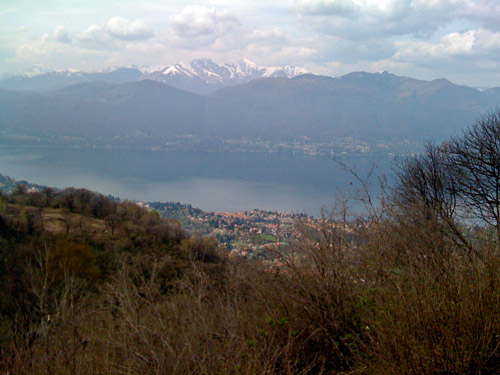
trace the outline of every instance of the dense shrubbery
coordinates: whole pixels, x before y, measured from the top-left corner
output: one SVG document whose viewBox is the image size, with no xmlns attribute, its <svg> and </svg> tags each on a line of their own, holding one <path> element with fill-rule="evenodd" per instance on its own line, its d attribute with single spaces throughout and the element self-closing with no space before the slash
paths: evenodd
<svg viewBox="0 0 500 375">
<path fill-rule="evenodd" d="M 477 206 L 472 206 L 464 188 L 457 194 L 460 173 L 451 162 L 450 145 L 468 145 L 472 132 L 440 146 L 429 146 L 426 153 L 401 163 L 397 186 L 378 209 L 348 222 L 344 212 L 324 220 L 315 229 L 297 222 L 301 235 L 290 254 L 276 254 L 280 262 L 273 266 L 227 258 L 212 239 L 190 238 L 176 223 L 163 221 L 158 216 L 129 203 L 116 203 L 89 191 L 71 189 L 61 192 L 27 193 L 21 186 L 12 195 L 2 196 L 0 204 L 0 298 L 0 350 L 2 371 L 19 374 L 187 374 L 495 374 L 500 372 L 500 258 L 497 222 Z M 492 115 L 471 130 L 479 135 L 486 123 L 500 129 L 500 122 Z M 500 142 L 499 131 L 482 138 L 485 142 Z"/>
</svg>

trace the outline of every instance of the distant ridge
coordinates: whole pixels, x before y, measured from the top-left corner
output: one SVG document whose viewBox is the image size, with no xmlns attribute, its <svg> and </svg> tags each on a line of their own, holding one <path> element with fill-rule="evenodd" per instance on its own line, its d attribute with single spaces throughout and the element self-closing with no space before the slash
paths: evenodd
<svg viewBox="0 0 500 375">
<path fill-rule="evenodd" d="M 6 139 L 22 139 L 32 137 L 43 139 L 67 141 L 67 137 L 92 144 L 97 138 L 103 144 L 140 145 L 159 147 L 177 142 L 176 138 L 193 139 L 203 137 L 217 140 L 233 138 L 259 141 L 293 141 L 299 139 L 323 143 L 345 138 L 359 139 L 373 144 L 381 141 L 398 142 L 420 142 L 427 139 L 441 140 L 458 132 L 489 111 L 500 105 L 500 87 L 481 91 L 470 87 L 457 85 L 445 79 L 426 81 L 397 76 L 386 72 L 380 73 L 355 72 L 336 78 L 306 74 L 289 77 L 263 77 L 241 84 L 225 87 L 206 95 L 200 95 L 152 80 L 143 80 L 119 84 L 99 81 L 82 83 L 43 93 L 0 90 L 0 134 Z M 246 78 L 253 67 L 245 65 L 249 70 L 234 66 L 235 72 L 244 71 Z M 279 72 L 268 70 L 259 74 L 273 75 Z M 224 68 L 217 77 L 231 73 Z"/>
<path fill-rule="evenodd" d="M 180 62 L 173 65 L 167 65 L 150 68 L 137 69 L 133 68 L 120 68 L 98 73 L 89 73 L 71 70 L 49 72 L 14 76 L 0 80 L 0 88 L 18 91 L 52 91 L 73 84 L 100 81 L 119 84 L 147 79 L 167 84 L 174 87 L 199 94 L 207 94 L 222 88 L 248 82 L 256 78 L 269 77 L 283 77 L 290 78 L 302 74 L 309 73 L 305 68 L 291 66 L 277 67 L 265 67 L 259 66 L 248 60 L 244 60 L 234 63 L 217 63 L 209 59 L 198 59 L 188 62 Z"/>
<path fill-rule="evenodd" d="M 108 72 L 104 72 L 90 73 L 71 70 L 57 71 L 53 71 L 42 73 L 19 75 L 6 78 L 0 80 L 0 87 L 11 90 L 20 91 L 49 91 L 58 89 L 72 84 L 93 82 L 98 81 L 103 81 L 118 84 L 136 81 L 142 79 L 142 73 L 138 69 L 130 68 L 119 68 Z"/>
</svg>

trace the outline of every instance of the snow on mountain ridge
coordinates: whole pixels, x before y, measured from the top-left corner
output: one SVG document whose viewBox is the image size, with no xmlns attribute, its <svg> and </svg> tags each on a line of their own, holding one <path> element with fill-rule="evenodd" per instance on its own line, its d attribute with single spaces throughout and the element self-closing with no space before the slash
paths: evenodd
<svg viewBox="0 0 500 375">
<path fill-rule="evenodd" d="M 187 62 L 183 61 L 168 67 L 163 67 L 156 71 L 151 70 L 147 73 L 143 73 L 143 77 L 157 81 L 182 89 L 200 94 L 208 94 L 221 88 L 246 83 L 254 79 L 271 77 L 290 78 L 310 72 L 301 67 L 290 66 L 278 67 L 266 67 L 260 66 L 247 59 L 236 62 L 226 63 L 217 63 L 210 59 L 198 59 Z"/>
<path fill-rule="evenodd" d="M 198 76 L 198 77 L 207 76 L 218 77 L 221 79 L 245 78 L 251 75 L 253 80 L 254 76 L 267 77 L 272 77 L 279 72 L 279 74 L 284 74 L 289 78 L 299 75 L 309 73 L 309 71 L 303 68 L 289 65 L 281 67 L 266 67 L 260 66 L 247 59 L 231 63 L 219 63 L 209 59 L 196 59 L 191 61 L 181 61 L 172 65 L 159 65 L 152 67 L 142 66 L 133 68 L 138 70 L 145 76 L 161 73 L 165 75 L 185 74 L 191 77 Z M 17 76 L 21 77 L 33 77 L 47 74 L 73 76 L 87 74 L 110 73 L 118 69 L 127 67 L 121 67 L 112 66 L 101 71 L 85 72 L 80 70 L 69 68 L 70 69 L 53 70 L 38 68 Z"/>
<path fill-rule="evenodd" d="M 147 79 L 163 83 L 184 90 L 203 95 L 211 93 L 221 88 L 246 83 L 255 79 L 267 77 L 280 77 L 291 78 L 301 74 L 308 73 L 305 69 L 293 66 L 277 67 L 262 67 L 247 59 L 230 63 L 217 63 L 210 59 L 200 59 L 189 61 L 181 61 L 172 65 L 161 65 L 154 68 L 140 67 L 111 67 L 99 72 L 85 72 L 71 69 L 56 71 L 35 71 L 30 74 L 8 77 L 0 82 L 1 87 L 17 90 L 38 90 L 43 91 L 57 89 L 71 84 L 92 82 L 101 80 L 118 84 L 143 80 Z"/>
<path fill-rule="evenodd" d="M 267 70 L 263 77 L 277 77 L 292 78 L 296 76 L 304 74 L 308 74 L 310 72 L 306 69 L 301 67 L 290 66 L 289 64 L 289 66 L 279 67 L 275 67 L 267 68 Z"/>
<path fill-rule="evenodd" d="M 299 67 L 292 66 L 276 67 L 265 67 L 259 66 L 247 59 L 233 63 L 217 63 L 210 59 L 198 59 L 188 62 L 182 61 L 173 65 L 161 67 L 156 70 L 151 69 L 143 72 L 149 78 L 167 83 L 168 79 L 165 77 L 184 75 L 190 78 L 198 78 L 209 84 L 219 83 L 225 86 L 233 84 L 243 83 L 253 79 L 265 77 L 282 77 L 291 78 L 298 75 L 309 73 L 306 69 Z"/>
</svg>

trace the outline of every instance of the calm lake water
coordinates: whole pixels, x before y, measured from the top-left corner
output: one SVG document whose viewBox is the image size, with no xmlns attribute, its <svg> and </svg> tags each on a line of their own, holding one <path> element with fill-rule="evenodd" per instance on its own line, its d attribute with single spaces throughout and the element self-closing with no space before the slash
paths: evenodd
<svg viewBox="0 0 500 375">
<path fill-rule="evenodd" d="M 0 173 L 39 184 L 62 188 L 70 186 L 82 187 L 123 198 L 141 201 L 152 201 L 189 203 L 196 207 L 212 211 L 220 210 L 227 211 L 250 210 L 255 208 L 288 212 L 301 212 L 317 216 L 321 208 L 330 205 L 339 194 L 351 193 L 359 186 L 353 177 L 329 157 L 291 154 L 220 153 L 108 149 L 0 146 Z M 390 159 L 380 160 L 357 158 L 349 161 L 363 176 L 375 161 L 381 166 L 377 170 L 377 174 L 387 173 L 390 169 Z"/>
</svg>

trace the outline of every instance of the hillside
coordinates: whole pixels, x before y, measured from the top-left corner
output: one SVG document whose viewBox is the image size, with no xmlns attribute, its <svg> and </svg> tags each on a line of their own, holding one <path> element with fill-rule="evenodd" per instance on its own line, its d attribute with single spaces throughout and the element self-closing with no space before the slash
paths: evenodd
<svg viewBox="0 0 500 375">
<path fill-rule="evenodd" d="M 217 128 L 221 136 L 227 132 L 235 137 L 242 133 L 246 136 L 280 138 L 306 136 L 316 139 L 330 139 L 338 137 L 351 137 L 359 139 L 379 139 L 390 140 L 399 139 L 422 140 L 430 137 L 440 139 L 456 132 L 461 128 L 472 122 L 496 100 L 474 89 L 455 85 L 446 80 L 420 81 L 387 73 L 378 74 L 352 73 L 338 79 L 311 75 L 305 75 L 289 79 L 259 79 L 246 84 L 220 90 L 210 96 L 207 108 L 213 112 L 207 114 L 209 127 Z"/>
<path fill-rule="evenodd" d="M 0 101 L 0 127 L 3 132 L 9 134 L 20 134 L 44 138 L 63 137 L 76 137 L 87 141 L 98 138 L 103 139 L 124 138 L 133 137 L 139 141 L 143 138 L 165 137 L 172 134 L 197 132 L 203 129 L 203 112 L 204 98 L 160 83 L 145 80 L 140 82 L 118 85 L 101 82 L 78 84 L 45 94 L 12 92 Z"/>
<path fill-rule="evenodd" d="M 468 87 L 456 85 L 446 80 L 422 81 L 390 74 L 352 73 L 339 78 L 305 75 L 289 78 L 260 78 L 247 83 L 222 89 L 210 95 L 202 96 L 149 80 L 120 84 L 100 82 L 82 83 L 46 93 L 0 91 L 0 133 L 6 143 L 24 141 L 43 143 L 49 142 L 162 148 L 175 143 L 181 148 L 218 148 L 217 143 L 235 139 L 239 142 L 282 141 L 292 142 L 303 138 L 311 142 L 334 142 L 340 139 L 353 139 L 373 143 L 384 141 L 396 143 L 405 141 L 418 142 L 429 138 L 439 140 L 457 132 L 500 103 L 499 91 L 495 89 L 481 91 Z"/>
</svg>

